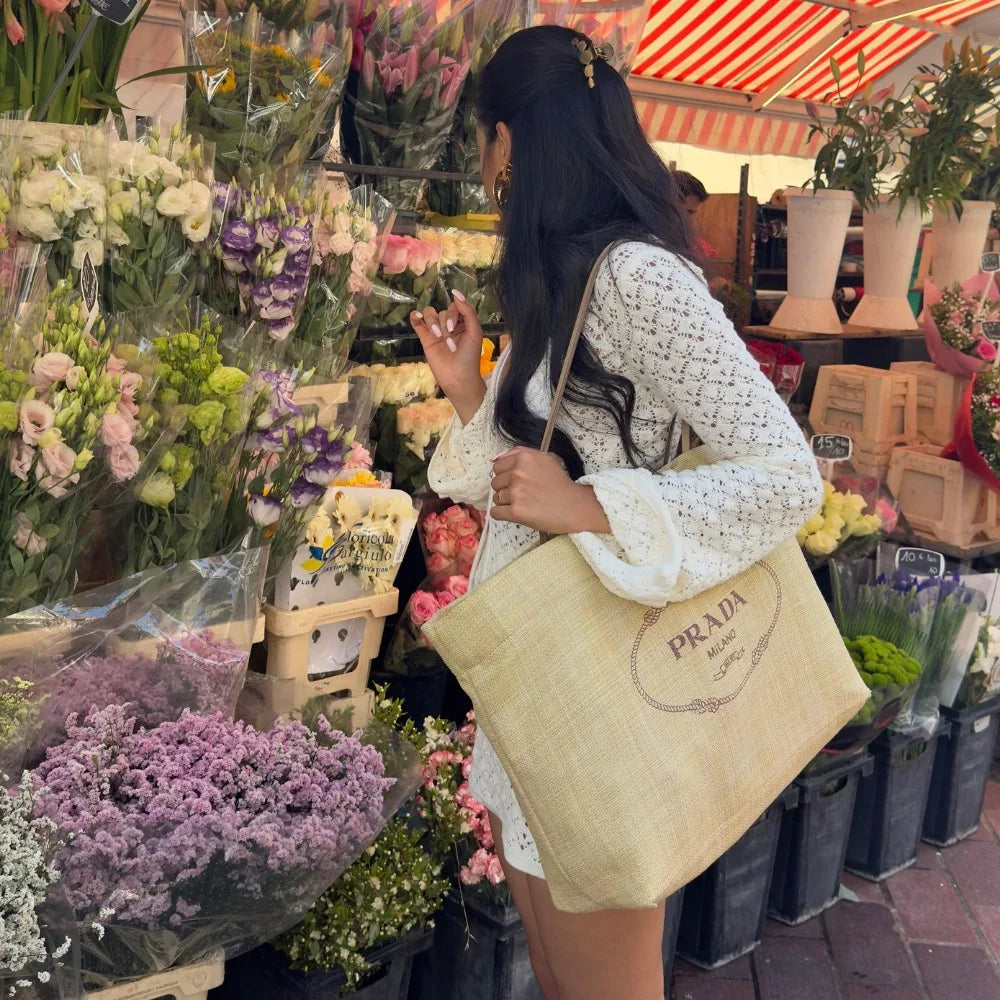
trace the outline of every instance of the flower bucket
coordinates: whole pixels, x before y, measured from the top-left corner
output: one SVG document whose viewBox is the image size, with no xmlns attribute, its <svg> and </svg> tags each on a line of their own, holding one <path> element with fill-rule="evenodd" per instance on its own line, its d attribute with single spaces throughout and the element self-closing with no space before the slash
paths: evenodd
<svg viewBox="0 0 1000 1000">
<path fill-rule="evenodd" d="M 932 255 L 930 275 L 937 287 L 946 287 L 956 282 L 962 282 L 979 273 L 981 261 L 994 204 L 982 201 L 965 201 L 960 219 L 952 209 L 935 209 L 932 222 Z"/>
<path fill-rule="evenodd" d="M 943 285 L 939 285 L 929 279 L 924 284 L 924 307 L 920 320 L 928 353 L 937 368 L 958 376 L 969 377 L 980 371 L 986 362 L 982 359 L 966 354 L 943 342 L 939 331 L 929 308 L 941 301 Z M 987 273 L 982 273 L 962 282 L 966 291 L 976 294 L 981 294 L 985 291 L 988 298 L 994 300 L 1000 298 L 1000 292 L 997 288 L 992 275 Z"/>
<path fill-rule="evenodd" d="M 966 469 L 992 490 L 1000 494 L 1000 481 L 978 450 L 973 436 L 971 411 L 976 379 L 972 377 L 966 390 L 956 416 L 954 441 L 941 453 L 943 458 L 958 459 Z"/>
<path fill-rule="evenodd" d="M 886 330 L 917 330 L 918 326 L 908 299 L 910 281 L 921 230 L 922 216 L 918 201 L 910 200 L 900 213 L 899 201 L 888 196 L 882 196 L 877 207 L 864 213 L 864 263 L 865 293 L 852 317 L 852 324 Z"/>
<path fill-rule="evenodd" d="M 853 204 L 853 196 L 850 192 L 825 190 L 816 192 L 802 191 L 787 191 L 788 218 L 788 293 L 770 323 L 775 328 L 803 332 L 841 334 L 842 328 L 833 300 L 833 293 Z"/>
</svg>

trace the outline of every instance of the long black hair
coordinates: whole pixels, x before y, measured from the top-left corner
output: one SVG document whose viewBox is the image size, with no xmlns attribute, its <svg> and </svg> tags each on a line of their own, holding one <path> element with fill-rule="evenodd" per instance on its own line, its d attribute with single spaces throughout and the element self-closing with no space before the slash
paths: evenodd
<svg viewBox="0 0 1000 1000">
<path fill-rule="evenodd" d="M 510 192 L 501 216 L 502 252 L 496 276 L 497 289 L 511 337 L 511 352 L 498 396 L 495 419 L 500 433 L 512 442 L 538 448 L 545 422 L 529 413 L 524 402 L 527 385 L 549 350 L 551 385 L 557 381 L 587 277 L 599 253 L 617 240 L 648 242 L 690 258 L 691 233 L 675 180 L 645 138 L 624 79 L 603 59 L 594 60 L 594 87 L 589 87 L 576 41 L 585 37 L 561 26 L 541 26 L 516 33 L 503 43 L 481 74 L 477 113 L 489 144 L 495 141 L 497 123 L 505 123 L 512 133 Z M 641 459 L 631 429 L 636 390 L 629 378 L 609 372 L 582 339 L 565 397 L 571 402 L 600 408 L 613 416 L 631 463 Z M 566 434 L 557 433 L 552 447 L 575 480 L 583 474 L 582 461 Z"/>
</svg>

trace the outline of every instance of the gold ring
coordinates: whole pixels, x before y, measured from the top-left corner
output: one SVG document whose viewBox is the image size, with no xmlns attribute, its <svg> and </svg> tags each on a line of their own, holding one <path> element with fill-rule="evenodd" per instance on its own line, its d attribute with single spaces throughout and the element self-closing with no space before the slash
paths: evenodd
<svg viewBox="0 0 1000 1000">
<path fill-rule="evenodd" d="M 503 506 L 504 502 L 502 496 L 502 491 L 497 491 L 494 496 L 494 505 Z"/>
</svg>

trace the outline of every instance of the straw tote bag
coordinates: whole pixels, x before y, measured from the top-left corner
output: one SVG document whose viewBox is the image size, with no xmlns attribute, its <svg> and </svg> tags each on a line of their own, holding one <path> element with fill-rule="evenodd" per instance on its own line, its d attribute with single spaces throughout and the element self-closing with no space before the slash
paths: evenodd
<svg viewBox="0 0 1000 1000">
<path fill-rule="evenodd" d="M 422 628 L 473 700 L 479 722 L 505 769 L 535 840 L 554 904 L 565 912 L 652 907 L 700 874 L 742 836 L 805 765 L 863 705 L 869 697 L 794 539 L 735 578 L 687 600 L 656 609 L 623 599 L 606 589 L 567 536 L 537 546 L 436 615 Z M 554 397 L 542 448 L 547 451 L 598 270 L 611 248 L 599 257 L 587 285 Z M 671 469 L 693 468 L 707 460 L 704 449 L 682 455 Z"/>
</svg>

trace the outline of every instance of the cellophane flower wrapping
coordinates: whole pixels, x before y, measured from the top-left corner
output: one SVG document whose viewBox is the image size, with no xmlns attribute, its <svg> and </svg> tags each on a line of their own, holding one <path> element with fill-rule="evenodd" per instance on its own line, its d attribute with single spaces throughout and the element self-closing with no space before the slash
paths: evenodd
<svg viewBox="0 0 1000 1000">
<path fill-rule="evenodd" d="M 393 6 L 380 7 L 369 1 L 364 9 L 376 15 L 366 36 L 356 95 L 351 97 L 363 164 L 382 167 L 427 170 L 434 168 L 450 135 L 454 115 L 471 63 L 472 40 L 467 35 L 468 28 L 463 14 L 469 4 L 454 14 L 452 8 L 416 0 Z M 423 180 L 380 177 L 373 182 L 376 189 L 401 211 L 416 210 Z"/>
<path fill-rule="evenodd" d="M 502 43 L 522 26 L 517 5 L 509 1 L 497 0 L 491 4 L 473 4 L 464 15 L 467 24 L 472 56 L 468 76 L 454 114 L 452 129 L 436 169 L 441 171 L 476 176 L 480 168 L 480 152 L 477 139 L 475 116 L 480 74 Z M 492 214 L 493 210 L 487 193 L 481 182 L 452 182 L 430 181 L 426 199 L 431 210 L 445 217 L 454 217 L 471 214 Z"/>
<path fill-rule="evenodd" d="M 937 591 L 903 575 L 878 575 L 873 560 L 835 561 L 830 563 L 834 618 L 863 679 L 871 691 L 871 697 L 854 718 L 825 749 L 824 756 L 846 755 L 860 750 L 896 721 L 899 714 L 906 711 L 916 694 L 923 672 L 928 670 L 931 634 L 936 606 Z"/>
<path fill-rule="evenodd" d="M 101 281 L 104 311 L 111 313 L 153 308 L 169 310 L 187 302 L 196 294 L 198 252 L 209 238 L 213 217 L 213 151 L 210 145 L 185 133 L 176 125 L 170 126 L 152 125 L 134 139 L 124 140 L 109 132 L 106 152 L 107 218 L 104 230 L 107 258 Z"/>
<path fill-rule="evenodd" d="M 223 535 L 239 457 L 260 388 L 252 374 L 268 364 L 271 342 L 260 327 L 241 328 L 196 300 L 165 315 L 146 313 L 130 316 L 142 339 L 155 352 L 157 379 L 150 405 L 158 431 L 143 448 L 140 467 L 124 499 L 134 504 L 123 518 L 125 528 L 112 534 L 111 548 L 117 570 L 125 574 L 215 554 L 218 540 Z"/>
<path fill-rule="evenodd" d="M 475 309 L 482 325 L 495 324 L 501 320 L 500 306 L 493 284 L 493 268 L 498 255 L 498 237 L 492 233 L 447 228 L 422 228 L 417 231 L 418 239 L 440 249 L 439 280 L 437 284 L 438 294 L 433 303 L 438 308 L 447 309 L 454 290 L 460 292 Z"/>
<path fill-rule="evenodd" d="M 977 641 L 964 673 L 958 679 L 957 691 L 945 689 L 941 703 L 959 710 L 971 708 L 1000 695 L 1000 619 L 990 615 L 983 615 L 980 620 Z"/>
<path fill-rule="evenodd" d="M 835 485 L 824 481 L 824 498 L 822 508 L 797 532 L 797 539 L 812 569 L 820 569 L 829 559 L 850 560 L 860 559 L 872 554 L 883 539 L 894 530 L 898 521 L 898 504 L 876 483 L 871 484 L 875 489 L 866 489 L 862 482 L 842 479 Z"/>
<path fill-rule="evenodd" d="M 8 228 L 21 239 L 48 246 L 49 252 L 48 265 L 49 283 L 53 287 L 62 280 L 75 282 L 86 256 L 99 271 L 105 262 L 104 236 L 107 201 L 104 128 L 97 127 L 48 133 L 34 130 L 38 127 L 26 122 L 15 162 L 11 208 L 7 218 Z"/>
<path fill-rule="evenodd" d="M 995 321 L 1000 312 L 1000 293 L 991 273 L 982 273 L 949 289 L 940 289 L 928 279 L 924 286 L 924 309 L 921 315 L 921 324 L 929 355 L 937 368 L 956 375 L 969 377 L 982 370 L 996 358 L 996 345 L 983 335 L 982 322 L 990 320 Z"/>
<path fill-rule="evenodd" d="M 747 342 L 747 348 L 760 365 L 762 371 L 772 383 L 776 390 L 786 403 L 790 401 L 800 385 L 806 361 L 799 352 L 783 344 L 758 339 L 754 339 Z"/>
<path fill-rule="evenodd" d="M 24 311 L 5 350 L 0 372 L 0 526 L 0 612 L 7 614 L 64 596 L 74 586 L 76 561 L 87 539 L 86 522 L 105 489 L 132 481 L 140 467 L 136 444 L 144 438 L 153 418 L 138 405 L 144 380 L 141 355 L 119 356 L 120 338 L 117 327 L 87 312 L 80 298 L 62 283 L 49 295 L 44 309 Z"/>
<path fill-rule="evenodd" d="M 293 175 L 307 160 L 331 107 L 339 103 L 350 55 L 336 44 L 330 44 L 326 24 L 315 22 L 284 30 L 263 19 L 254 8 L 223 18 L 207 12 L 188 12 L 185 21 L 186 64 L 201 67 L 189 78 L 186 96 L 186 123 L 188 130 L 216 146 L 216 178 L 225 182 L 235 179 L 246 185 L 263 174 L 278 171 Z"/>
<path fill-rule="evenodd" d="M 212 233 L 204 253 L 204 300 L 223 315 L 245 317 L 245 322 L 256 321 L 265 326 L 271 339 L 282 344 L 291 336 L 306 304 L 316 247 L 318 214 L 323 197 L 320 167 L 301 170 L 294 180 L 280 175 L 262 175 L 246 185 L 216 183 Z"/>
<path fill-rule="evenodd" d="M 435 590 L 446 586 L 449 579 L 456 576 L 469 578 L 476 555 L 484 526 L 484 513 L 470 506 L 427 495 L 421 501 L 418 525 L 419 538 L 431 589 Z"/>
<path fill-rule="evenodd" d="M 368 186 L 352 189 L 327 187 L 318 216 L 316 240 L 310 281 L 299 322 L 289 344 L 288 359 L 304 370 L 311 371 L 314 382 L 334 382 L 346 371 L 349 355 L 364 313 L 364 303 L 370 293 L 395 215 L 395 208 Z"/>
<path fill-rule="evenodd" d="M 529 6 L 527 25 L 556 24 L 570 28 L 587 36 L 604 55 L 609 63 L 626 79 L 631 71 L 647 18 L 648 10 L 644 0 L 628 0 L 624 3 L 595 0 L 534 0 Z"/>
<path fill-rule="evenodd" d="M 440 278 L 442 260 L 440 243 L 407 236 L 390 235 L 386 239 L 377 281 L 369 298 L 364 323 L 370 327 L 394 327 L 407 324 L 410 311 L 420 311 L 443 299 L 445 294 Z"/>
<path fill-rule="evenodd" d="M 943 452 L 941 456 L 959 460 L 966 470 L 995 492 L 1000 492 L 1000 374 L 993 367 L 988 367 L 971 376 L 956 414 L 953 442 Z"/>
</svg>

